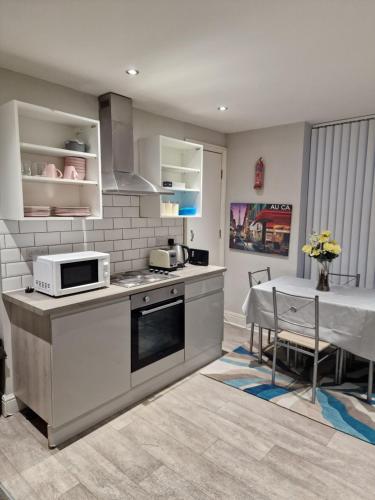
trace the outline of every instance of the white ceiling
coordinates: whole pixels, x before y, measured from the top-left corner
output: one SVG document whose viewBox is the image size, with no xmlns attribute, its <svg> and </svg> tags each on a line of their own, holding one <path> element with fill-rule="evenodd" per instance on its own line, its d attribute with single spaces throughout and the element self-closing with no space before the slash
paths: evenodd
<svg viewBox="0 0 375 500">
<path fill-rule="evenodd" d="M 375 0 L 0 0 L 0 66 L 97 95 L 110 90 L 132 97 L 136 107 L 225 132 L 232 132 L 306 120 L 316 122 L 375 113 Z M 133 65 L 141 71 L 138 77 L 128 77 L 124 70 Z M 219 104 L 229 105 L 229 111 L 222 113 L 216 111 Z"/>
</svg>

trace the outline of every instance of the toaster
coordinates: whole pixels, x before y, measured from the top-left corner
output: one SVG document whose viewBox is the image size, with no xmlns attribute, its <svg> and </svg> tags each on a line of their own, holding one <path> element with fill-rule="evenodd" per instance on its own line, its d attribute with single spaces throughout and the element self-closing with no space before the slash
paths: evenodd
<svg viewBox="0 0 375 500">
<path fill-rule="evenodd" d="M 150 253 L 149 264 L 150 268 L 163 270 L 166 271 L 175 271 L 177 268 L 177 255 L 175 249 L 152 249 Z"/>
</svg>

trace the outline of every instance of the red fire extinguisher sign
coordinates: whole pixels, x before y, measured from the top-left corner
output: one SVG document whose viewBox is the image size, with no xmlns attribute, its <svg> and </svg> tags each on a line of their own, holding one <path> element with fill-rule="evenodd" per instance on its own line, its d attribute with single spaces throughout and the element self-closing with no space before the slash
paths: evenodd
<svg viewBox="0 0 375 500">
<path fill-rule="evenodd" d="M 255 167 L 255 178 L 254 189 L 259 189 L 263 188 L 264 182 L 264 170 L 265 166 L 264 165 L 263 159 L 261 156 L 257 161 Z"/>
</svg>

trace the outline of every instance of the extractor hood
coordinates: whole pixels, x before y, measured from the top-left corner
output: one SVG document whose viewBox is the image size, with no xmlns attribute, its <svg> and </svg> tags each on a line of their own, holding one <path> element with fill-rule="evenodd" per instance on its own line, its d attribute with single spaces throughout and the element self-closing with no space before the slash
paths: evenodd
<svg viewBox="0 0 375 500">
<path fill-rule="evenodd" d="M 130 98 L 110 92 L 99 96 L 99 114 L 101 130 L 102 187 L 104 194 L 130 195 L 171 194 L 171 191 L 152 183 L 143 177 L 134 172 L 133 137 L 133 124 L 132 101 Z"/>
</svg>

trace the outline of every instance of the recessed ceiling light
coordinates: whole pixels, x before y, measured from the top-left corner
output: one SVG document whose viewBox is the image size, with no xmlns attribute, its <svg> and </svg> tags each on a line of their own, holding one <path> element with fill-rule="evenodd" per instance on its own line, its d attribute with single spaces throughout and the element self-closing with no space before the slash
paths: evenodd
<svg viewBox="0 0 375 500">
<path fill-rule="evenodd" d="M 126 73 L 131 76 L 135 76 L 139 74 L 139 70 L 138 70 L 134 68 L 130 68 L 126 70 Z"/>
<path fill-rule="evenodd" d="M 228 107 L 224 105 L 219 105 L 217 109 L 220 111 L 227 111 L 228 109 Z"/>
</svg>

